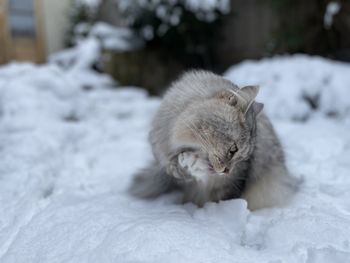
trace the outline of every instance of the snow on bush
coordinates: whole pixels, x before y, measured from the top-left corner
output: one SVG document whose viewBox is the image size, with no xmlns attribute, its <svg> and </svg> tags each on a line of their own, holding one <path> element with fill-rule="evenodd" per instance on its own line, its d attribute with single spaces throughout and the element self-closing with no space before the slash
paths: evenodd
<svg viewBox="0 0 350 263">
<path fill-rule="evenodd" d="M 101 0 L 74 0 L 74 1 L 76 4 L 88 6 L 89 8 L 94 9 L 96 10 L 101 3 Z"/>
<path fill-rule="evenodd" d="M 230 12 L 230 2 L 227 0 L 205 0 L 201 1 L 189 0 L 118 0 L 117 2 L 122 18 L 124 24 L 136 32 L 140 38 L 144 40 L 147 48 L 151 50 L 155 50 L 165 58 L 176 61 L 188 66 L 193 67 L 211 68 L 213 64 L 214 47 L 217 37 L 218 27 L 224 16 Z"/>
<path fill-rule="evenodd" d="M 58 52 L 50 56 L 49 61 L 67 70 L 74 71 L 78 74 L 82 70 L 91 70 L 101 63 L 102 50 L 112 50 L 116 52 L 121 52 L 138 49 L 143 46 L 143 41 L 134 34 L 130 29 L 114 27 L 103 22 L 99 22 L 93 25 L 88 35 L 77 42 L 75 46 Z"/>
<path fill-rule="evenodd" d="M 103 22 L 96 22 L 92 27 L 89 33 L 89 37 L 95 38 L 99 40 L 103 49 L 116 51 L 117 52 L 128 51 L 138 49 L 144 46 L 144 42 L 138 37 L 135 34 L 131 29 L 124 27 L 119 27 L 113 26 Z"/>
<path fill-rule="evenodd" d="M 184 24 L 188 27 L 193 26 L 193 18 L 188 15 L 192 15 L 201 22 L 202 27 L 205 29 L 206 24 L 209 24 L 220 18 L 221 15 L 230 13 L 230 4 L 229 0 L 202 0 L 204 1 L 195 0 L 117 0 L 117 4 L 121 13 L 123 14 L 126 24 L 134 29 L 139 30 L 146 41 L 150 41 L 157 37 L 164 37 L 171 28 L 181 27 L 184 31 Z M 203 32 L 193 29 L 198 34 Z"/>
<path fill-rule="evenodd" d="M 80 70 L 85 69 L 91 69 L 95 63 L 99 61 L 101 53 L 101 48 L 98 40 L 93 38 L 89 38 L 81 42 L 74 47 L 58 52 L 52 55 L 49 59 L 50 62 L 55 63 L 62 67 L 66 69 L 70 69 L 74 70 L 76 69 Z"/>
<path fill-rule="evenodd" d="M 71 7 L 69 10 L 69 20 L 70 24 L 66 33 L 66 45 L 69 46 L 75 45 L 81 41 L 85 39 L 94 23 L 96 23 L 98 11 L 99 5 L 100 7 L 101 1 L 99 0 L 72 0 L 71 3 Z"/>
<path fill-rule="evenodd" d="M 219 14 L 226 14 L 230 12 L 230 4 L 229 0 L 118 0 L 117 3 L 120 10 L 129 14 L 128 18 L 131 23 L 140 15 L 141 10 L 147 10 L 156 14 L 156 17 L 162 21 L 165 25 L 174 26 L 178 25 L 181 21 L 184 10 L 186 10 L 195 14 L 199 20 L 210 22 L 217 19 Z"/>
<path fill-rule="evenodd" d="M 266 102 L 266 109 L 269 115 L 274 117 L 306 120 L 312 115 L 319 114 L 342 117 L 350 116 L 350 69 L 349 64 L 329 60 L 319 57 L 311 57 L 303 55 L 297 55 L 295 56 L 283 56 L 270 59 L 264 59 L 258 62 L 252 61 L 247 61 L 231 68 L 225 73 L 226 78 L 239 85 L 250 85 L 255 84 L 260 86 L 260 92 L 257 99 Z"/>
<path fill-rule="evenodd" d="M 341 4 L 340 3 L 335 1 L 332 1 L 328 3 L 326 9 L 324 16 L 324 25 L 326 29 L 328 29 L 332 26 L 333 22 L 333 17 L 339 12 L 341 8 Z"/>
<path fill-rule="evenodd" d="M 148 97 L 143 90 L 132 88 L 111 89 L 107 77 L 82 68 L 64 69 L 54 64 L 36 66 L 29 64 L 11 64 L 0 68 L 0 148 L 1 152 L 0 173 L 0 263 L 95 262 L 207 262 L 240 263 L 253 262 L 344 263 L 350 260 L 350 192 L 349 164 L 350 148 L 349 123 L 311 115 L 308 122 L 291 122 L 287 113 L 285 120 L 272 119 L 286 149 L 288 165 L 294 176 L 304 176 L 304 184 L 292 202 L 286 208 L 274 208 L 251 212 L 247 209 L 245 201 L 239 199 L 206 204 L 204 208 L 198 208 L 191 204 L 181 205 L 176 203 L 179 197 L 176 193 L 164 196 L 156 200 L 139 200 L 129 196 L 126 190 L 133 174 L 152 158 L 151 151 L 147 138 L 150 122 L 161 100 Z M 336 75 L 341 68 L 344 85 L 347 78 L 346 65 L 314 58 L 300 57 L 285 57 L 242 64 L 237 67 L 230 76 L 240 83 L 266 80 L 266 84 L 285 83 L 290 82 L 289 88 L 311 92 L 318 89 L 311 85 L 300 87 L 308 77 L 298 71 L 307 64 L 310 75 L 316 80 Z M 266 108 L 277 111 L 282 106 L 275 101 L 291 97 L 295 103 L 293 107 L 287 103 L 293 113 L 304 101 L 298 102 L 288 88 L 278 90 L 275 97 L 265 97 Z M 328 81 L 321 90 L 330 90 L 336 98 L 347 95 L 332 82 Z M 273 80 L 268 72 L 278 72 L 281 81 Z M 309 66 L 324 65 L 324 71 Z M 93 86 L 87 90 L 86 82 Z"/>
</svg>

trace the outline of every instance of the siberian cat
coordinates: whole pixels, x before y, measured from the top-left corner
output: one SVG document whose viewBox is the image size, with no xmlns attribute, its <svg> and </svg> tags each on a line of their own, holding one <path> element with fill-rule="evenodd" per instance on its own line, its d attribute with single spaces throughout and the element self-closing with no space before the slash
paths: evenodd
<svg viewBox="0 0 350 263">
<path fill-rule="evenodd" d="M 192 71 L 185 74 L 172 84 L 165 96 L 153 121 L 149 137 L 155 159 L 148 167 L 136 174 L 129 190 L 133 195 L 144 198 L 152 198 L 175 189 L 180 189 L 183 193 L 183 202 L 192 202 L 201 207 L 205 202 L 224 200 L 235 198 L 242 198 L 246 200 L 250 209 L 256 209 L 284 204 L 296 190 L 297 186 L 296 180 L 290 176 L 284 162 L 284 154 L 275 132 L 269 120 L 262 110 L 264 105 L 254 101 L 258 91 L 257 86 L 247 86 L 240 89 L 228 80 L 207 71 Z"/>
</svg>

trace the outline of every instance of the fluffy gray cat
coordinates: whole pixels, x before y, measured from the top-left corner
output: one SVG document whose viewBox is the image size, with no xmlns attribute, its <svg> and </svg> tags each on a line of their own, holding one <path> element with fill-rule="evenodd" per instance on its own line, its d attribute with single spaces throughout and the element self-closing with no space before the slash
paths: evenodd
<svg viewBox="0 0 350 263">
<path fill-rule="evenodd" d="M 149 139 L 152 146 L 155 161 L 136 175 L 129 190 L 133 195 L 144 198 L 152 198 L 175 189 L 180 189 L 183 193 L 183 202 L 192 202 L 201 207 L 205 202 L 241 198 L 246 200 L 250 209 L 256 209 L 284 204 L 297 189 L 297 181 L 289 173 L 285 165 L 282 147 L 270 122 L 266 115 L 262 112 L 263 104 L 254 101 L 258 91 L 257 86 L 247 86 L 240 89 L 228 80 L 207 71 L 192 71 L 185 74 L 178 80 L 173 83 L 165 95 L 161 105 L 153 121 Z"/>
</svg>

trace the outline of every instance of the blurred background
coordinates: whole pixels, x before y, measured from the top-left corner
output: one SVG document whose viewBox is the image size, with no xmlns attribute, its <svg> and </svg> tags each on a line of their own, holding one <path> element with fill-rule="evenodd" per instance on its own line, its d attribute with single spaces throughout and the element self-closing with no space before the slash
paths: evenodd
<svg viewBox="0 0 350 263">
<path fill-rule="evenodd" d="M 73 51 L 88 41 L 94 40 L 95 45 L 88 63 L 97 71 L 108 73 L 121 85 L 134 85 L 143 87 L 153 94 L 160 94 L 166 85 L 185 69 L 192 68 L 205 68 L 221 74 L 232 65 L 247 59 L 256 59 L 281 54 L 303 53 L 322 56 L 341 61 L 350 61 L 350 1 L 311 0 L 307 1 L 299 0 L 58 0 L 1 0 L 0 11 L 0 64 L 5 64 L 14 60 L 41 63 L 52 60 L 67 68 L 77 61 Z"/>
</svg>

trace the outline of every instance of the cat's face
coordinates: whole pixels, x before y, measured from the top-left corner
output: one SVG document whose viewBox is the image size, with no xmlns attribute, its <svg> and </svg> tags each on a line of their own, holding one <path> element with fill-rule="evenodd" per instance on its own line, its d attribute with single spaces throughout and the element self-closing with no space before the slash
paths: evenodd
<svg viewBox="0 0 350 263">
<path fill-rule="evenodd" d="M 199 144 L 202 151 L 206 153 L 211 168 L 218 174 L 228 174 L 234 167 L 237 162 L 248 159 L 254 145 L 253 144 L 252 137 L 255 133 L 255 124 L 251 116 L 247 119 L 241 111 L 233 107 L 223 103 L 215 102 L 210 108 L 210 112 L 202 112 L 196 121 L 197 132 L 196 140 Z"/>
<path fill-rule="evenodd" d="M 230 174 L 238 162 L 249 158 L 254 146 L 255 126 L 256 122 L 255 118 L 261 109 L 261 105 L 255 106 L 250 109 L 240 105 L 236 97 L 232 97 L 232 92 L 222 92 L 212 99 L 198 103 L 189 108 L 181 122 L 181 127 L 177 128 L 178 134 L 178 138 L 183 144 L 198 150 L 200 149 L 207 157 L 209 166 L 208 169 L 220 175 Z"/>
</svg>

